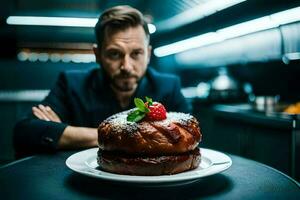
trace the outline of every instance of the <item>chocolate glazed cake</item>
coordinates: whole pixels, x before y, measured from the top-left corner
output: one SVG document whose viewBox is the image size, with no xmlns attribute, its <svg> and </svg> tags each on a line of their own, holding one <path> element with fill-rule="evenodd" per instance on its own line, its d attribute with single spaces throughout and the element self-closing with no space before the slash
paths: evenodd
<svg viewBox="0 0 300 200">
<path fill-rule="evenodd" d="M 111 116 L 101 123 L 98 129 L 98 136 L 99 148 L 97 161 L 102 170 L 114 173 L 134 175 L 157 175 L 174 174 L 193 169 L 199 166 L 201 158 L 199 147 L 197 147 L 201 139 L 201 134 L 198 121 L 192 116 L 188 114 L 173 112 L 168 112 L 166 120 L 156 121 L 148 121 L 144 120 L 140 122 L 131 122 L 127 121 L 127 114 L 133 110 L 129 110 Z"/>
</svg>

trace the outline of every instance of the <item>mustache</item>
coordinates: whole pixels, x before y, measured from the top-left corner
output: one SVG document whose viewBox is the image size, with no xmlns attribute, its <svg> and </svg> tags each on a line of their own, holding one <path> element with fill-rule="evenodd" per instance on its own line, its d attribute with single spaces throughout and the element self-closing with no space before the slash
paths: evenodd
<svg viewBox="0 0 300 200">
<path fill-rule="evenodd" d="M 138 78 L 138 76 L 134 73 L 126 71 L 121 71 L 117 73 L 112 76 L 113 79 L 120 78 Z"/>
</svg>

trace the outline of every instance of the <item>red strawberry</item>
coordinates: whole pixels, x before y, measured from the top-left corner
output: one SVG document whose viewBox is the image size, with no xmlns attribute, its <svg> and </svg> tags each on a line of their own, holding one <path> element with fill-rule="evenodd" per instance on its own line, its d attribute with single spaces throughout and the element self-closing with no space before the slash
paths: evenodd
<svg viewBox="0 0 300 200">
<path fill-rule="evenodd" d="M 138 122 L 146 117 L 146 120 L 149 120 L 153 121 L 166 119 L 166 110 L 165 108 L 161 103 L 155 102 L 152 101 L 152 98 L 146 97 L 146 102 L 144 103 L 142 99 L 138 98 L 134 98 L 134 103 L 136 107 L 134 110 L 127 115 L 127 121 L 134 122 Z"/>
<path fill-rule="evenodd" d="M 156 102 L 153 102 L 153 104 L 149 106 L 148 105 L 146 101 L 145 105 L 149 108 L 150 112 L 146 113 L 146 115 L 147 119 L 153 121 L 157 120 L 161 120 L 166 119 L 166 110 L 164 106 L 160 103 Z"/>
</svg>

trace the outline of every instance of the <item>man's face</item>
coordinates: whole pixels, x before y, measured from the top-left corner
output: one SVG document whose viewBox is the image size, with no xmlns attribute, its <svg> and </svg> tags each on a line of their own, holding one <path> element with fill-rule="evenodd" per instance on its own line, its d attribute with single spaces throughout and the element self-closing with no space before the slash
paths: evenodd
<svg viewBox="0 0 300 200">
<path fill-rule="evenodd" d="M 131 27 L 121 31 L 115 32 L 111 34 L 106 33 L 106 36 L 101 47 L 94 49 L 97 60 L 101 65 L 110 77 L 111 83 L 115 89 L 126 92 L 134 90 L 137 86 L 138 82 L 145 73 L 150 58 L 151 48 L 148 43 L 148 40 L 142 26 L 135 27 Z"/>
</svg>

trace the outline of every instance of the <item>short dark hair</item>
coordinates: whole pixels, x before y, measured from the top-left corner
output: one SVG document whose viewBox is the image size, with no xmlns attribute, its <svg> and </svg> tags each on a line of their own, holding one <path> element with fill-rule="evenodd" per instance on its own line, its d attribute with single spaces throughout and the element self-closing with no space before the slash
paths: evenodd
<svg viewBox="0 0 300 200">
<path fill-rule="evenodd" d="M 132 27 L 142 26 L 145 32 L 148 39 L 149 41 L 150 39 L 150 35 L 148 27 L 147 19 L 145 18 L 141 12 L 136 9 L 126 5 L 121 5 L 123 6 L 117 6 L 110 8 L 106 10 L 101 14 L 97 23 L 95 27 L 95 32 L 97 43 L 99 46 L 104 40 L 104 36 L 105 38 L 106 31 L 110 31 L 114 32 L 127 29 L 127 28 Z"/>
</svg>

